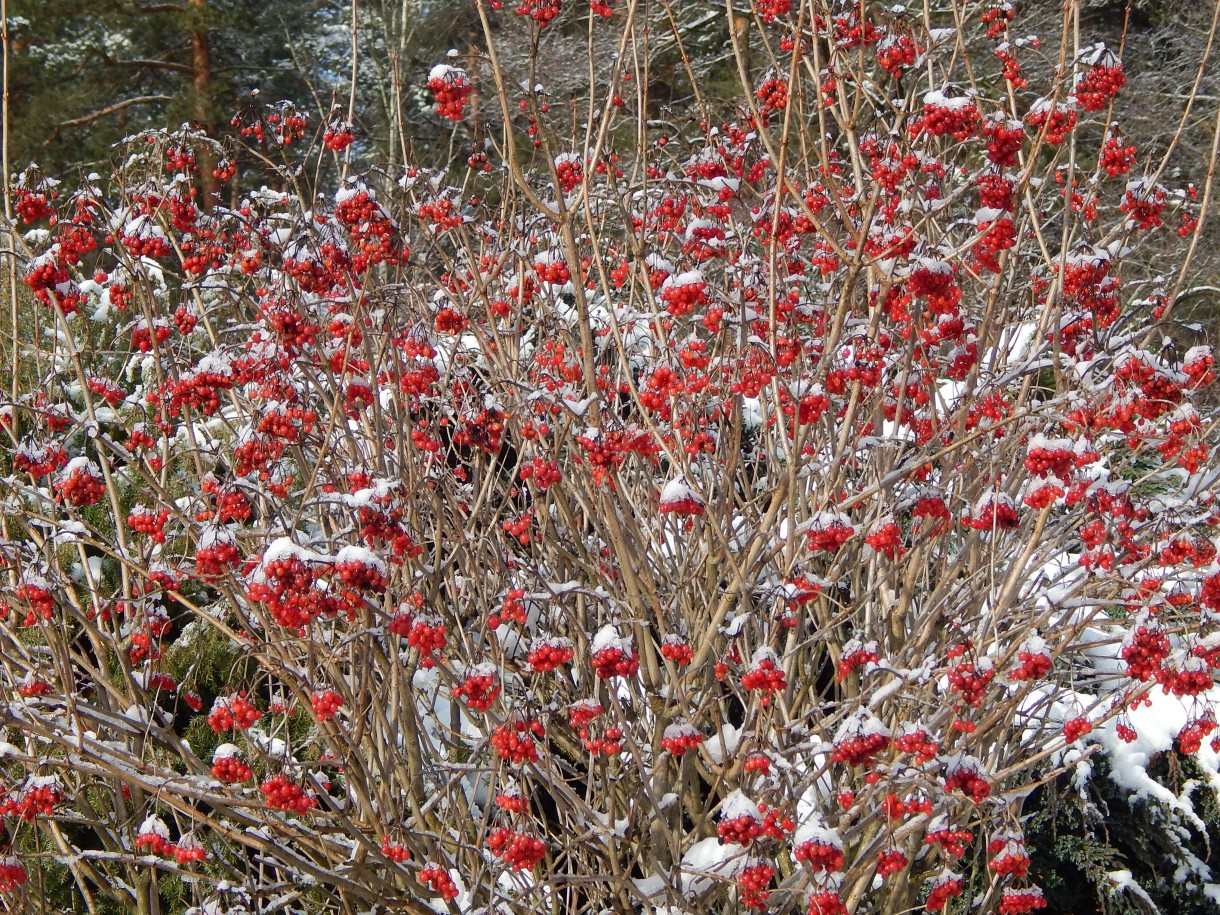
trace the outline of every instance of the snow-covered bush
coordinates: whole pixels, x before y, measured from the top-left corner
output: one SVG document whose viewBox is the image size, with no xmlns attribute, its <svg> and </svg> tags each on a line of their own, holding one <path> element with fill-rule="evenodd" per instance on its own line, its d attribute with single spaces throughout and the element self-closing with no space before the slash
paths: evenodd
<svg viewBox="0 0 1220 915">
<path fill-rule="evenodd" d="M 1158 332 L 1181 293 L 1211 188 L 1170 187 L 1167 151 L 1129 150 L 1113 122 L 1125 103 L 1118 55 L 1078 44 L 1073 23 L 1039 47 L 1016 32 L 1011 6 L 966 4 L 948 10 L 755 0 L 753 34 L 730 30 L 744 88 L 733 116 L 650 121 L 638 7 L 598 2 L 586 11 L 589 40 L 621 48 L 592 96 L 571 107 L 548 98 L 543 75 L 497 64 L 491 4 L 479 0 L 489 84 L 443 62 L 417 76 L 436 95 L 436 121 L 466 139 L 472 101 L 497 105 L 506 129 L 457 161 L 351 175 L 336 165 L 357 129 L 339 113 L 314 122 L 288 103 L 241 112 L 229 146 L 187 129 L 134 137 L 112 179 L 58 188 L 30 169 L 14 185 L 29 307 L 16 325 L 15 397 L 1 411 L 4 599 L 0 603 L 0 809 L 13 850 L 0 865 L 0 895 L 32 908 L 55 879 L 91 906 L 129 911 L 591 911 L 1026 912 L 1046 904 L 1031 867 L 1023 800 L 1056 778 L 1085 793 L 1096 772 L 1157 805 L 1167 830 L 1204 828 L 1194 796 L 1217 785 L 1213 671 L 1220 663 L 1217 472 L 1193 398 L 1214 376 L 1208 348 L 1173 351 Z M 1148 773 L 1167 750 L 1193 756 L 1207 787 L 1173 792 Z M 268 181 L 207 202 L 196 193 L 198 161 L 217 161 L 215 181 L 237 182 L 236 160 Z M 1215 897 L 1211 873 L 1182 840 L 1184 882 Z M 539 33 L 559 27 L 560 2 L 519 5 Z M 1115 861 L 1113 892 L 1145 892 Z"/>
</svg>

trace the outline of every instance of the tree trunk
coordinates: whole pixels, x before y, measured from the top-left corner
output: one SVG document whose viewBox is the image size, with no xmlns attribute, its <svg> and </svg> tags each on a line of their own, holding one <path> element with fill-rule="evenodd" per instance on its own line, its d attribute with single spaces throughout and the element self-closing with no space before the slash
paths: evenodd
<svg viewBox="0 0 1220 915">
<path fill-rule="evenodd" d="M 194 116 L 199 126 L 211 137 L 214 132 L 212 105 L 212 72 L 207 25 L 207 0 L 188 0 L 190 15 L 190 30 L 194 91 Z M 216 187 L 213 171 L 214 165 L 210 151 L 205 148 L 200 154 L 199 159 L 201 199 L 198 204 L 205 209 L 211 206 Z"/>
</svg>

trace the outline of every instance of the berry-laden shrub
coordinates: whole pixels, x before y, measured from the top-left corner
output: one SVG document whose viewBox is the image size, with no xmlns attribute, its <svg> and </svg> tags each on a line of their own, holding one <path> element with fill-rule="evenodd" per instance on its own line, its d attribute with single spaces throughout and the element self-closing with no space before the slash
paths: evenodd
<svg viewBox="0 0 1220 915">
<path fill-rule="evenodd" d="M 1149 156 L 1119 134 L 1127 74 L 1113 48 L 1077 48 L 1073 5 L 1058 69 L 1035 70 L 1013 6 L 757 2 L 730 31 L 741 83 L 732 105 L 656 116 L 643 52 L 589 55 L 597 77 L 588 100 L 558 106 L 528 55 L 500 54 L 507 29 L 570 42 L 578 19 L 593 51 L 638 46 L 637 5 L 526 3 L 471 1 L 485 30 L 468 53 L 413 77 L 459 157 L 358 170 L 354 125 L 335 111 L 319 124 L 288 102 L 239 112 L 224 143 L 193 129 L 145 132 L 117 151 L 114 176 L 58 186 L 31 169 L 13 184 L 22 293 L 15 394 L 0 404 L 0 729 L 0 896 L 8 909 L 38 911 L 33 888 L 70 871 L 77 907 L 167 912 L 171 876 L 199 915 L 300 895 L 316 911 L 598 911 L 1025 912 L 1055 905 L 1034 806 L 1067 778 L 1082 799 L 1111 782 L 1138 796 L 1180 857 L 1181 897 L 1215 887 L 1192 841 L 1217 773 L 1213 675 L 1220 662 L 1217 476 L 1203 394 L 1214 375 L 1210 349 L 1165 346 L 1211 188 L 1176 188 L 1173 148 Z M 1088 880 L 1134 896 L 1149 874 L 1115 855 Z M 189 162 L 213 161 L 231 192 L 209 200 Z M 1200 771 L 1171 789 L 1156 766 L 1171 753 Z"/>
</svg>

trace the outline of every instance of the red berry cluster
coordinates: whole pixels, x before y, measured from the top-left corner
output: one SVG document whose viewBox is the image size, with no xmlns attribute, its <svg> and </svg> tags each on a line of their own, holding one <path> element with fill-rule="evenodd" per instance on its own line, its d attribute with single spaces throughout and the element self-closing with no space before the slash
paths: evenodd
<svg viewBox="0 0 1220 915">
<path fill-rule="evenodd" d="M 1099 456 L 1095 450 L 1078 454 L 1070 445 L 1047 442 L 1031 446 L 1023 463 L 1031 473 L 1045 479 L 1048 475 L 1053 474 L 1063 480 L 1068 480 L 1075 468 L 1096 461 Z"/>
<path fill-rule="evenodd" d="M 887 794 L 885 803 L 886 819 L 891 820 L 901 820 L 905 817 L 932 813 L 932 802 L 921 794 L 914 794 L 904 799 L 897 794 L 891 793 Z"/>
<path fill-rule="evenodd" d="M 980 207 L 995 209 L 1004 212 L 1012 212 L 1014 207 L 1014 199 L 1015 185 L 1012 179 L 998 173 L 993 172 L 980 175 L 977 180 L 977 187 Z"/>
<path fill-rule="evenodd" d="M 856 9 L 852 8 L 849 12 L 836 16 L 833 23 L 833 31 L 836 44 L 839 48 L 848 49 L 860 46 L 867 46 L 880 40 L 881 36 L 871 16 L 866 16 L 862 21 Z"/>
<path fill-rule="evenodd" d="M 587 728 L 581 728 L 580 733 L 583 739 L 583 745 L 586 751 L 594 755 L 614 756 L 622 751 L 622 728 L 615 726 L 605 728 L 602 738 L 586 737 L 588 733 Z"/>
<path fill-rule="evenodd" d="M 488 626 L 493 629 L 507 623 L 515 623 L 521 626 L 525 626 L 528 620 L 526 608 L 523 599 L 525 595 L 525 588 L 509 588 L 506 593 L 502 603 L 497 611 L 488 616 Z"/>
<path fill-rule="evenodd" d="M 336 199 L 335 219 L 348 230 L 355 249 L 352 259 L 352 272 L 362 273 L 371 266 L 382 263 L 399 264 L 408 251 L 395 243 L 398 238 L 397 227 L 366 186 L 358 185 L 341 189 Z"/>
<path fill-rule="evenodd" d="M 853 527 L 845 523 L 836 521 L 825 526 L 816 526 L 809 531 L 807 540 L 809 551 L 814 552 L 821 551 L 832 552 L 838 549 L 854 535 L 855 531 Z"/>
<path fill-rule="evenodd" d="M 83 299 L 83 295 L 72 279 L 66 267 L 57 261 L 52 251 L 33 259 L 28 265 L 23 281 L 31 290 L 40 302 L 49 307 L 57 307 L 66 315 L 71 315 L 77 312 Z"/>
<path fill-rule="evenodd" d="M 662 735 L 661 746 L 675 757 L 682 757 L 688 750 L 697 748 L 704 741 L 704 737 L 686 722 L 679 722 L 667 727 Z"/>
<path fill-rule="evenodd" d="M 1018 654 L 1018 665 L 1008 673 L 1008 677 L 1013 680 L 1022 681 L 1039 679 L 1051 670 L 1053 665 L 1050 657 L 1043 652 L 1033 652 L 1026 650 L 1021 650 Z"/>
<path fill-rule="evenodd" d="M 747 865 L 738 875 L 736 880 L 741 904 L 749 909 L 766 910 L 770 893 L 768 889 L 775 874 L 775 868 L 769 864 L 763 863 Z"/>
<path fill-rule="evenodd" d="M 1215 360 L 1211 348 L 1206 346 L 1200 346 L 1189 349 L 1183 359 L 1182 372 L 1189 377 L 1191 389 L 1197 389 L 1212 383 L 1216 376 L 1213 367 Z"/>
<path fill-rule="evenodd" d="M 956 665 L 949 669 L 947 674 L 951 690 L 961 695 L 961 701 L 972 707 L 980 707 L 987 687 L 994 678 L 996 672 L 989 667 L 980 669 L 973 663 L 967 661 Z"/>
<path fill-rule="evenodd" d="M 226 698 L 219 698 L 208 718 L 208 724 L 215 732 L 220 733 L 233 729 L 246 730 L 261 719 L 262 713 L 251 705 L 241 694 Z"/>
<path fill-rule="evenodd" d="M 344 701 L 341 695 L 332 689 L 328 689 L 324 691 L 315 692 L 311 695 L 310 704 L 316 718 L 320 723 L 331 719 L 343 705 Z"/>
<path fill-rule="evenodd" d="M 901 556 L 904 551 L 901 530 L 895 522 L 889 521 L 877 526 L 864 538 L 866 544 L 876 552 L 892 560 Z"/>
<path fill-rule="evenodd" d="M 441 117 L 459 123 L 463 118 L 465 109 L 473 88 L 469 82 L 466 73 L 461 69 L 445 65 L 439 65 L 433 69 L 427 84 L 429 89 L 433 94 L 436 113 Z"/>
<path fill-rule="evenodd" d="M 1014 89 L 1021 89 L 1028 86 L 1028 81 L 1024 76 L 1021 66 L 1014 52 L 1012 45 L 1002 44 L 993 51 L 993 55 L 1002 62 L 1001 77 L 1012 85 Z"/>
<path fill-rule="evenodd" d="M 55 484 L 55 488 L 61 499 L 69 504 L 80 507 L 92 505 L 100 501 L 105 492 L 105 486 L 102 480 L 92 472 L 92 465 L 69 467 L 65 476 Z"/>
<path fill-rule="evenodd" d="M 167 409 L 171 416 L 176 417 L 180 416 L 184 407 L 190 408 L 205 416 L 212 416 L 219 410 L 220 400 L 218 392 L 232 388 L 233 380 L 228 373 L 212 368 L 200 368 L 195 371 L 168 382 L 164 391 L 170 393 Z M 160 395 L 155 393 L 148 396 L 151 402 L 160 401 Z"/>
<path fill-rule="evenodd" d="M 156 817 L 149 817 L 142 825 L 134 844 L 136 849 L 147 849 L 154 854 L 168 856 L 173 852 L 174 846 L 168 836 L 168 830 L 163 821 Z"/>
<path fill-rule="evenodd" d="M 1170 652 L 1170 641 L 1155 621 L 1149 620 L 1134 628 L 1125 639 L 1120 655 L 1127 665 L 1126 675 L 1134 680 L 1145 681 L 1153 678 L 1160 669 L 1163 662 Z"/>
<path fill-rule="evenodd" d="M 1028 127 L 1038 131 L 1045 131 L 1045 141 L 1052 146 L 1061 145 L 1077 124 L 1077 111 L 1068 105 L 1044 102 L 1033 107 L 1026 115 L 1025 122 Z"/>
<path fill-rule="evenodd" d="M 537 487 L 543 491 L 562 480 L 562 474 L 557 463 L 551 460 L 535 457 L 528 463 L 523 465 L 519 473 L 522 480 L 532 480 Z"/>
<path fill-rule="evenodd" d="M 241 132 L 243 136 L 253 135 L 260 143 L 265 137 L 264 122 L 270 129 L 272 139 L 279 145 L 286 146 L 303 137 L 308 123 L 306 118 L 289 103 L 283 102 L 267 112 L 264 118 L 256 122 L 251 127 L 242 127 Z"/>
<path fill-rule="evenodd" d="M 899 751 L 906 753 L 914 754 L 916 764 L 921 765 L 933 759 L 939 750 L 937 743 L 931 739 L 926 730 L 920 728 L 905 732 L 895 739 L 894 744 Z"/>
<path fill-rule="evenodd" d="M 929 93 L 925 98 L 921 116 L 911 127 L 912 136 L 922 133 L 935 137 L 950 136 L 959 141 L 967 140 L 975 132 L 980 120 L 978 109 L 972 101 L 962 97 L 950 99 L 939 93 Z"/>
<path fill-rule="evenodd" d="M 14 813 L 24 821 L 31 821 L 40 816 L 51 816 L 56 805 L 63 802 L 64 796 L 57 784 L 36 782 L 25 787 L 15 802 L 7 802 L 3 805 L 5 809 L 0 809 L 0 813 Z"/>
<path fill-rule="evenodd" d="M 538 673 L 547 672 L 572 661 L 574 656 L 574 649 L 570 640 L 565 637 L 540 637 L 533 642 L 527 660 L 531 670 Z"/>
<path fill-rule="evenodd" d="M 906 854 L 897 849 L 885 849 L 878 854 L 877 861 L 876 874 L 883 879 L 893 874 L 901 872 L 909 862 Z"/>
<path fill-rule="evenodd" d="M 694 657 L 694 651 L 688 640 L 678 634 L 669 634 L 663 638 L 660 650 L 663 657 L 674 662 L 678 666 L 684 666 L 690 663 Z"/>
<path fill-rule="evenodd" d="M 772 762 L 769 756 L 762 752 L 756 752 L 749 755 L 743 765 L 743 771 L 749 773 L 754 772 L 758 772 L 765 776 L 770 774 Z"/>
<path fill-rule="evenodd" d="M 253 777 L 253 769 L 237 755 L 236 748 L 230 744 L 226 744 L 217 749 L 213 757 L 213 764 L 211 770 L 213 776 L 223 783 L 230 784 L 244 782 Z M 220 752 L 225 749 L 224 755 Z"/>
<path fill-rule="evenodd" d="M 1110 265 L 1109 258 L 1091 251 L 1098 256 L 1089 256 L 1089 251 L 1080 257 L 1070 259 L 1063 280 L 1063 291 L 1077 307 L 1093 313 L 1094 319 L 1100 328 L 1109 327 L 1119 316 L 1119 297 L 1118 280 L 1109 276 Z"/>
<path fill-rule="evenodd" d="M 1139 229 L 1144 230 L 1160 227 L 1162 223 L 1162 215 L 1167 204 L 1167 192 L 1160 184 L 1150 185 L 1140 182 L 1134 186 L 1129 186 L 1119 207 L 1120 211 L 1126 213 L 1130 221 L 1134 222 Z"/>
<path fill-rule="evenodd" d="M 962 894 L 965 887 L 965 881 L 961 876 L 946 870 L 932 881 L 932 886 L 925 904 L 927 912 L 938 912 L 945 908 L 949 900 Z"/>
<path fill-rule="evenodd" d="M 600 650 L 592 656 L 591 665 L 598 679 L 610 679 L 616 676 L 625 677 L 633 677 L 639 672 L 639 659 L 635 652 L 618 647 L 608 647 Z"/>
<path fill-rule="evenodd" d="M 156 319 L 150 327 L 143 319 L 131 330 L 131 344 L 137 350 L 144 353 L 152 352 L 154 348 L 154 340 L 156 345 L 164 344 L 172 335 L 173 331 L 168 322 L 162 319 Z"/>
<path fill-rule="evenodd" d="M 907 287 L 911 294 L 926 301 L 930 310 L 936 315 L 955 315 L 962 295 L 961 289 L 955 277 L 955 267 L 941 260 L 924 259 L 912 272 L 908 280 Z"/>
<path fill-rule="evenodd" d="M 25 884 L 28 878 L 26 868 L 15 856 L 6 856 L 0 859 L 0 893 L 11 893 Z"/>
<path fill-rule="evenodd" d="M 579 736 L 583 738 L 587 737 L 586 726 L 605 712 L 605 708 L 593 700 L 583 700 L 572 704 L 567 708 L 570 727 L 578 730 Z"/>
<path fill-rule="evenodd" d="M 1192 754 L 1199 751 L 1202 741 L 1216 729 L 1217 721 L 1213 713 L 1209 710 L 1197 719 L 1189 722 L 1182 728 L 1177 737 L 1179 751 L 1184 754 Z"/>
<path fill-rule="evenodd" d="M 757 838 L 763 834 L 762 824 L 756 816 L 746 814 L 729 819 L 722 819 L 717 827 L 717 832 L 722 842 L 735 844 L 747 847 Z"/>
<path fill-rule="evenodd" d="M 447 901 L 456 898 L 459 892 L 457 887 L 447 871 L 436 865 L 430 864 L 420 870 L 418 878 L 421 883 L 427 883 L 433 891 Z"/>
<path fill-rule="evenodd" d="M 837 872 L 843 869 L 845 857 L 841 847 L 829 843 L 814 841 L 806 841 L 797 845 L 793 851 L 793 856 L 796 861 L 807 863 L 813 871 Z"/>
<path fill-rule="evenodd" d="M 531 540 L 530 528 L 533 521 L 533 515 L 532 510 L 527 510 L 517 518 L 504 520 L 501 525 L 504 531 L 523 545 L 528 545 Z"/>
<path fill-rule="evenodd" d="M 311 433 L 318 416 L 314 410 L 297 407 L 285 407 L 281 405 L 276 405 L 265 410 L 256 426 L 258 432 L 273 438 L 280 438 L 291 443 L 297 443 L 302 436 Z M 292 346 L 286 346 L 290 352 L 296 349 Z"/>
<path fill-rule="evenodd" d="M 921 495 L 911 510 L 911 517 L 919 521 L 919 531 L 929 536 L 940 536 L 948 531 L 951 518 L 949 510 L 943 499 L 937 496 L 929 495 Z"/>
<path fill-rule="evenodd" d="M 451 689 L 451 695 L 462 700 L 467 707 L 479 711 L 486 711 L 494 702 L 501 690 L 494 670 L 475 669 L 468 672 L 462 682 Z"/>
<path fill-rule="evenodd" d="M 334 564 L 333 568 L 336 575 L 347 587 L 360 591 L 370 591 L 382 593 L 387 589 L 388 581 L 383 571 L 375 565 L 371 565 L 363 561 L 350 559 L 345 560 L 341 559 Z"/>
<path fill-rule="evenodd" d="M 204 578 L 215 578 L 223 575 L 226 570 L 236 567 L 241 562 L 241 554 L 235 542 L 227 540 L 218 539 L 210 545 L 201 547 L 196 550 L 195 561 L 197 574 Z"/>
<path fill-rule="evenodd" d="M 535 741 L 531 734 L 542 737 L 545 730 L 540 722 L 529 722 L 519 719 L 499 726 L 493 731 L 490 740 L 491 744 L 500 758 L 518 765 L 528 762 L 536 762 L 539 758 Z"/>
<path fill-rule="evenodd" d="M 853 736 L 849 736 L 835 742 L 832 758 L 833 762 L 843 762 L 850 766 L 869 765 L 877 755 L 888 747 L 891 739 L 883 733 L 875 732 Z"/>
<path fill-rule="evenodd" d="M 495 802 L 500 809 L 510 812 L 520 814 L 525 813 L 529 806 L 528 800 L 515 783 L 511 783 L 506 789 L 496 795 Z"/>
<path fill-rule="evenodd" d="M 50 203 L 46 194 L 32 190 L 26 187 L 17 186 L 13 188 L 14 210 L 25 225 L 44 219 L 54 214 L 54 209 Z"/>
<path fill-rule="evenodd" d="M 322 140 L 326 147 L 334 151 L 342 151 L 354 141 L 353 127 L 350 121 L 335 119 L 330 122 L 323 133 Z"/>
<path fill-rule="evenodd" d="M 1125 143 L 1122 137 L 1115 130 L 1111 130 L 1103 146 L 1098 163 L 1108 176 L 1113 177 L 1127 174 L 1136 160 L 1138 150 L 1134 145 Z"/>
<path fill-rule="evenodd" d="M 431 668 L 435 663 L 435 653 L 444 649 L 447 644 L 445 623 L 434 617 L 421 617 L 414 620 L 407 637 L 409 645 L 418 650 L 422 658 L 421 663 L 424 668 Z"/>
<path fill-rule="evenodd" d="M 666 281 L 661 290 L 659 297 L 665 304 L 667 312 L 676 317 L 684 315 L 708 303 L 707 291 L 707 284 L 701 280 L 695 281 L 676 282 Z"/>
<path fill-rule="evenodd" d="M 569 194 L 579 186 L 584 179 L 583 165 L 579 156 L 571 153 L 566 153 L 556 157 L 555 164 L 556 174 L 561 190 L 564 194 Z"/>
<path fill-rule="evenodd" d="M 1001 2 L 983 11 L 980 16 L 980 21 L 987 26 L 986 38 L 995 39 L 1002 36 L 1015 15 L 1015 7 L 1007 0 Z"/>
<path fill-rule="evenodd" d="M 1015 224 L 1011 218 L 1005 216 L 997 219 L 977 222 L 976 227 L 980 234 L 971 250 L 975 263 L 981 268 L 997 274 L 1001 272 L 999 253 L 1014 247 L 1017 241 Z"/>
<path fill-rule="evenodd" d="M 521 0 L 515 10 L 517 15 L 530 18 L 541 26 L 545 26 L 561 12 L 561 0 Z"/>
<path fill-rule="evenodd" d="M 770 112 L 783 110 L 787 105 L 788 88 L 786 81 L 776 76 L 772 75 L 764 81 L 756 92 L 756 97 L 760 100 L 763 116 Z"/>
<path fill-rule="evenodd" d="M 260 791 L 265 795 L 268 806 L 278 810 L 295 812 L 302 815 L 317 806 L 317 800 L 300 786 L 282 774 L 277 774 L 263 781 L 260 786 Z"/>
<path fill-rule="evenodd" d="M 164 527 L 171 513 L 167 510 L 162 510 L 156 513 L 137 508 L 128 515 L 127 524 L 131 529 L 148 535 L 155 542 L 164 544 L 166 540 Z"/>
<path fill-rule="evenodd" d="M 122 235 L 119 240 L 132 259 L 147 258 L 155 260 L 169 258 L 174 254 L 173 248 L 159 228 L 145 223 L 141 229 L 140 234 L 132 234 Z"/>
<path fill-rule="evenodd" d="M 46 680 L 30 675 L 16 686 L 19 694 L 27 698 L 33 698 L 49 694 L 52 688 L 50 683 Z"/>
<path fill-rule="evenodd" d="M 988 844 L 988 852 L 993 856 L 988 867 L 999 876 L 1026 877 L 1031 861 L 1024 848 L 1024 839 L 1018 836 L 1001 835 L 995 838 Z"/>
<path fill-rule="evenodd" d="M 193 862 L 205 861 L 207 857 L 207 851 L 193 833 L 184 833 L 172 848 L 172 854 L 176 862 L 180 865 L 186 865 Z"/>
<path fill-rule="evenodd" d="M 26 473 L 35 478 L 47 476 L 63 468 L 68 462 L 68 453 L 56 445 L 42 445 L 27 441 L 23 441 L 14 455 L 12 461 L 13 469 Z"/>
<path fill-rule="evenodd" d="M 964 520 L 965 524 L 973 529 L 983 531 L 995 531 L 1013 528 L 1019 525 L 1019 517 L 1016 509 L 1004 495 L 987 498 L 972 515 Z"/>
<path fill-rule="evenodd" d="M 810 895 L 808 906 L 808 915 L 847 915 L 847 909 L 837 892 L 825 889 L 816 891 Z"/>
<path fill-rule="evenodd" d="M 1047 902 L 1040 887 L 1028 887 L 1020 889 L 1007 888 L 1003 891 L 999 911 L 1000 915 L 1019 915 L 1046 907 Z"/>
<path fill-rule="evenodd" d="M 1109 103 L 1126 84 L 1127 80 L 1121 61 L 1109 53 L 1107 59 L 1094 64 L 1078 79 L 1073 93 L 1083 110 L 1087 112 L 1096 112 L 1104 110 Z"/>
<path fill-rule="evenodd" d="M 939 846 L 943 852 L 955 858 L 962 856 L 973 839 L 973 833 L 967 829 L 952 829 L 942 826 L 926 831 L 924 841 L 927 846 Z"/>
<path fill-rule="evenodd" d="M 792 0 L 757 0 L 756 8 L 766 22 L 772 22 L 780 18 L 788 16 L 791 11 Z"/>
<path fill-rule="evenodd" d="M 982 776 L 979 771 L 971 766 L 963 765 L 951 770 L 945 779 L 945 792 L 959 790 L 965 795 L 969 797 L 976 803 L 980 803 L 991 795 L 991 786 Z"/>
<path fill-rule="evenodd" d="M 500 859 L 514 871 L 533 870 L 541 859 L 546 856 L 547 848 L 546 843 L 541 839 L 514 832 L 506 827 L 492 832 L 488 837 L 487 844 L 493 855 Z"/>
<path fill-rule="evenodd" d="M 755 664 L 741 677 L 741 686 L 748 691 L 759 690 L 763 695 L 761 700 L 764 705 L 769 704 L 771 694 L 786 689 L 787 685 L 784 672 L 772 658 L 763 658 Z"/>
<path fill-rule="evenodd" d="M 402 845 L 395 844 L 387 838 L 382 841 L 381 848 L 381 852 L 390 860 L 395 863 L 401 864 L 410 859 L 410 854 L 409 849 Z"/>
<path fill-rule="evenodd" d="M 914 66 L 923 50 L 910 35 L 899 33 L 888 35 L 876 45 L 876 55 L 879 66 L 896 78 L 900 78 L 905 70 Z"/>
</svg>

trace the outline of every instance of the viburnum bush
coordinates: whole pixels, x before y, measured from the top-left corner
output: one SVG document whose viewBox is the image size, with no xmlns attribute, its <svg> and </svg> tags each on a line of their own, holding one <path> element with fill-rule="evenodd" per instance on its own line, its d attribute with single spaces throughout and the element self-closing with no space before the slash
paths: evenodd
<svg viewBox="0 0 1220 915">
<path fill-rule="evenodd" d="M 1172 745 L 1215 774 L 1213 670 L 1220 665 L 1217 473 L 1197 395 L 1215 378 L 1211 350 L 1164 345 L 1212 190 L 1173 185 L 1170 149 L 1135 149 L 1118 132 L 1126 82 L 1117 49 L 1082 44 L 1074 5 L 1060 34 L 1030 40 L 1008 4 L 878 7 L 807 0 L 753 3 L 754 54 L 730 31 L 742 92 L 724 115 L 707 100 L 677 123 L 648 120 L 647 47 L 634 4 L 521 3 L 535 33 L 578 25 L 615 63 L 573 107 L 548 98 L 544 74 L 497 54 L 496 2 L 472 0 L 484 29 L 479 74 L 440 61 L 416 75 L 460 156 L 398 169 L 335 172 L 336 153 L 361 145 L 350 116 L 312 120 L 288 102 L 240 112 L 223 141 L 190 128 L 131 137 L 112 176 L 61 186 L 31 168 L 13 180 L 14 240 L 29 301 L 15 335 L 14 396 L 0 407 L 5 587 L 0 605 L 0 899 L 32 912 L 57 872 L 93 910 L 222 912 L 533 911 L 1028 912 L 1046 905 L 1022 830 L 1023 798 L 1060 772 L 1086 784 L 1096 755 L 1185 823 L 1194 809 L 1139 768 Z M 236 183 L 236 160 L 262 164 L 264 180 L 203 199 L 198 162 L 218 162 L 212 181 Z M 488 142 L 466 154 L 479 117 Z"/>
</svg>

